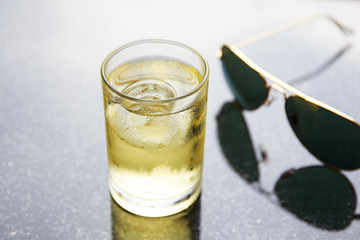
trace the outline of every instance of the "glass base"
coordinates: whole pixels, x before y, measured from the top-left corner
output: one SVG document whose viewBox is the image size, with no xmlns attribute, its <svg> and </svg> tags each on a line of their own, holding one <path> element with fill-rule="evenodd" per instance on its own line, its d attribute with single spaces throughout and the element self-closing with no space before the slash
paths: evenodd
<svg viewBox="0 0 360 240">
<path fill-rule="evenodd" d="M 137 215 L 148 217 L 160 217 L 169 216 L 180 212 L 190 207 L 196 200 L 199 196 L 201 191 L 201 181 L 198 182 L 193 188 L 186 192 L 178 196 L 169 199 L 151 200 L 137 198 L 122 191 L 114 185 L 110 178 L 109 183 L 110 191 L 111 195 L 115 201 L 123 208 L 128 211 Z"/>
</svg>

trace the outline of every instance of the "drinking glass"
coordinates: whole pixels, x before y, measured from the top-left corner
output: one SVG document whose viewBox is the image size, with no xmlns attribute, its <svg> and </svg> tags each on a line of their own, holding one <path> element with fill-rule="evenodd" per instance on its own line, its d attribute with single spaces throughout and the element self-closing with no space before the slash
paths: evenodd
<svg viewBox="0 0 360 240">
<path fill-rule="evenodd" d="M 199 196 L 201 188 L 204 146 L 207 96 L 209 69 L 207 62 L 199 53 L 187 46 L 173 41 L 151 39 L 129 43 L 118 48 L 108 55 L 101 66 L 108 158 L 110 192 L 114 200 L 122 207 L 132 213 L 143 216 L 154 217 L 168 216 L 179 212 L 189 207 Z"/>
</svg>

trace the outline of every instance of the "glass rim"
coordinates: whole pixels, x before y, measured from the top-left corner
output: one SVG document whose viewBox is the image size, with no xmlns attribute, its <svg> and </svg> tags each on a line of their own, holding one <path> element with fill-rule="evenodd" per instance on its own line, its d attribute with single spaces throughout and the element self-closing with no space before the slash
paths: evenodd
<svg viewBox="0 0 360 240">
<path fill-rule="evenodd" d="M 138 102 L 147 103 L 151 104 L 152 103 L 156 104 L 163 103 L 173 102 L 179 100 L 184 99 L 193 95 L 202 89 L 206 82 L 208 82 L 209 76 L 209 66 L 205 58 L 202 57 L 197 51 L 190 47 L 184 44 L 175 41 L 159 39 L 146 39 L 142 40 L 139 40 L 127 43 L 117 48 L 109 53 L 105 58 L 102 63 L 101 68 L 101 74 L 102 80 L 107 86 L 111 91 L 122 98 L 133 101 Z M 180 47 L 191 52 L 197 56 L 201 61 L 204 67 L 204 74 L 202 74 L 202 78 L 200 82 L 197 86 L 187 93 L 180 96 L 164 99 L 151 100 L 147 99 L 142 99 L 129 96 L 115 89 L 109 82 L 107 76 L 106 78 L 105 69 L 110 60 L 117 54 L 122 51 L 130 47 L 137 45 L 143 44 L 147 44 L 150 43 L 158 43 L 171 45 L 175 46 Z"/>
</svg>

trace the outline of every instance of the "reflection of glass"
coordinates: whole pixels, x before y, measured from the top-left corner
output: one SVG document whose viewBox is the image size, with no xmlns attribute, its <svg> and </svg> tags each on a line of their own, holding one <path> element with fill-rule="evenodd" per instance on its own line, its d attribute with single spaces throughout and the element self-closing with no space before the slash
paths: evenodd
<svg viewBox="0 0 360 240">
<path fill-rule="evenodd" d="M 200 194 L 205 132 L 205 124 L 208 80 L 208 66 L 206 62 L 196 51 L 179 43 L 161 40 L 144 40 L 125 45 L 110 53 L 104 61 L 101 69 L 103 88 L 109 167 L 110 192 L 116 202 L 129 211 L 139 215 L 152 217 L 167 216 L 182 211 L 191 205 Z"/>
<path fill-rule="evenodd" d="M 261 185 L 259 168 L 252 142 L 242 110 L 236 103 L 225 103 L 217 117 L 219 139 L 223 152 L 228 161 L 235 171 L 255 189 L 266 196 L 272 201 L 276 199 L 275 203 L 292 213 L 300 219 L 316 227 L 328 230 L 340 230 L 344 229 L 350 225 L 353 219 L 359 218 L 359 215 L 355 214 L 357 199 L 353 185 L 342 173 L 338 171 L 325 166 L 313 166 L 296 169 L 292 169 L 283 173 L 276 183 L 273 192 L 266 191 Z"/>
<path fill-rule="evenodd" d="M 157 240 L 166 240 L 170 239 L 183 240 L 196 240 L 200 238 L 200 197 L 190 208 L 180 213 L 168 217 L 156 218 L 150 218 L 138 216 L 128 212 L 117 205 L 115 201 L 111 198 L 112 237 L 113 240 L 128 239 Z"/>
</svg>

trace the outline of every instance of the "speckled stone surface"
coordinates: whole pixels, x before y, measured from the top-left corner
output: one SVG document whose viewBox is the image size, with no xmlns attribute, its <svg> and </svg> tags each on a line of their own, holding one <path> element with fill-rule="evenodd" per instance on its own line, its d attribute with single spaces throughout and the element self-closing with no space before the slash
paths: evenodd
<svg viewBox="0 0 360 240">
<path fill-rule="evenodd" d="M 235 170 L 222 153 L 219 141 L 216 117 L 225 103 L 233 100 L 215 52 L 225 43 L 234 43 L 265 30 L 299 18 L 317 13 L 330 14 L 358 32 L 352 39 L 353 45 L 336 62 L 310 80 L 295 85 L 304 92 L 341 110 L 359 121 L 360 59 L 360 5 L 358 1 L 268 1 L 262 0 L 250 1 L 159 1 L 19 1 L 0 1 L 0 233 L 0 239 L 231 239 L 358 239 L 360 235 L 360 221 L 354 220 L 344 229 L 331 231 L 313 226 L 301 220 L 279 205 L 273 192 L 274 185 L 282 173 L 290 169 L 322 164 L 303 148 L 291 130 L 284 113 L 284 100 L 280 93 L 271 92 L 271 105 L 244 114 L 258 158 L 265 151 L 268 159 L 259 163 L 259 173 L 262 192 L 257 185 L 249 185 Z M 111 201 L 107 183 L 107 160 L 100 74 L 100 65 L 106 54 L 119 45 L 143 38 L 160 38 L 174 40 L 187 44 L 198 50 L 208 61 L 211 69 L 204 167 L 203 191 L 200 199 L 194 207 L 187 212 L 164 219 L 147 219 L 128 214 Z M 246 50 L 259 64 L 283 79 L 296 79 L 331 57 L 348 42 L 323 22 L 313 30 L 304 29 L 300 36 L 290 34 L 252 47 Z M 356 195 L 360 193 L 360 171 L 344 172 L 354 188 Z"/>
</svg>

